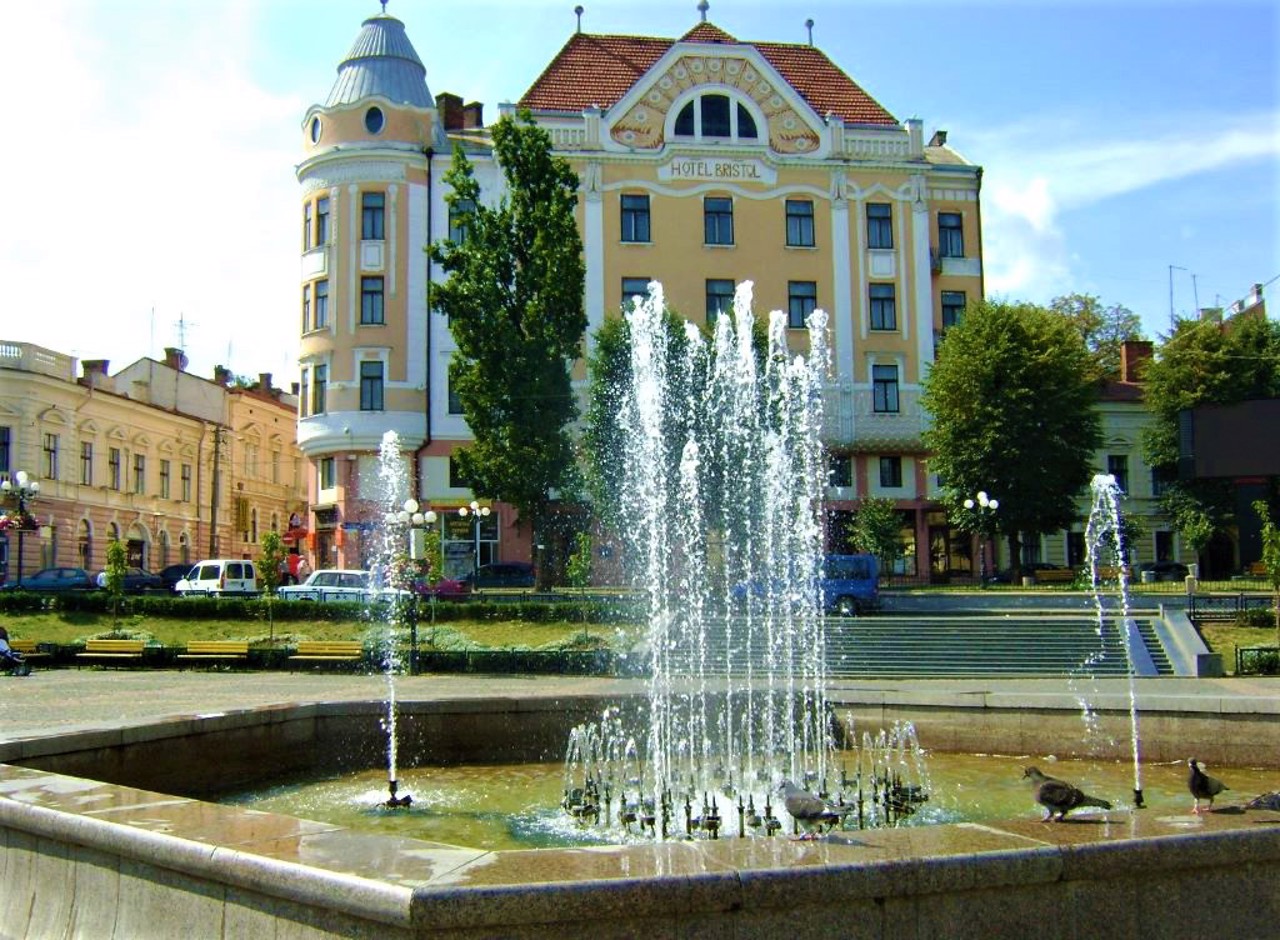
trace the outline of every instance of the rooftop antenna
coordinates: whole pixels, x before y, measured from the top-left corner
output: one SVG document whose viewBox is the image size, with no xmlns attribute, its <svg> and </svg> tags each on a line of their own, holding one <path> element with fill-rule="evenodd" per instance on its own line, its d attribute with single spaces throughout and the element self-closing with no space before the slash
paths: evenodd
<svg viewBox="0 0 1280 940">
<path fill-rule="evenodd" d="M 700 0 L 697 6 L 700 13 L 702 22 L 707 22 L 707 13 L 709 9 L 709 4 L 708 0 Z"/>
<path fill-rule="evenodd" d="M 811 48 L 813 45 L 813 34 L 814 20 L 811 18 L 807 18 L 805 22 L 805 26 L 808 32 L 808 44 Z"/>
<path fill-rule="evenodd" d="M 582 16 L 584 12 L 584 8 L 581 4 L 574 7 L 574 12 L 577 18 L 577 26 L 576 33 L 582 33 Z"/>
</svg>

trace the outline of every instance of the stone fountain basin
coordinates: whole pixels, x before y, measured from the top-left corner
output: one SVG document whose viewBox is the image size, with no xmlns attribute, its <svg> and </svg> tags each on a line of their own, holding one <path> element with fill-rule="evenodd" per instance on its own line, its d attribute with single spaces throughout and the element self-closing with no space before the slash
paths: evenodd
<svg viewBox="0 0 1280 940">
<path fill-rule="evenodd" d="M 1195 817 L 1184 808 L 1113 812 L 1058 825 L 1026 819 L 838 834 L 813 843 L 774 838 L 495 852 L 353 831 L 317 822 L 205 802 L 198 798 L 283 772 L 375 766 L 382 758 L 381 702 L 342 702 L 254 708 L 19 740 L 0 745 L 0 935 L 384 937 L 742 936 L 987 937 L 1034 930 L 1038 937 L 1267 936 L 1280 916 L 1280 814 L 1232 807 Z M 934 693 L 845 690 L 835 695 L 837 717 L 862 730 L 910 718 L 927 748 L 1045 753 L 1079 737 L 1079 709 L 1071 695 Z M 519 760 L 562 753 L 567 728 L 620 700 L 587 697 L 401 702 L 401 755 L 425 751 L 430 762 Z M 1183 753 L 1191 740 L 1208 763 L 1279 763 L 1275 716 L 1175 700 L 1143 707 L 1145 754 Z M 1101 723 L 1127 752 L 1127 703 L 1096 698 Z"/>
</svg>

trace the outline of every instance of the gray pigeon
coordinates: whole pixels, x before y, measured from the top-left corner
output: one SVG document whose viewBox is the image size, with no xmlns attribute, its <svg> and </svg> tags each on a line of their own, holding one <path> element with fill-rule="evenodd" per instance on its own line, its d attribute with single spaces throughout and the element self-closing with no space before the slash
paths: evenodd
<svg viewBox="0 0 1280 940">
<path fill-rule="evenodd" d="M 1031 780 L 1034 784 L 1036 801 L 1046 808 L 1045 821 L 1049 821 L 1056 813 L 1058 821 L 1062 821 L 1070 810 L 1084 806 L 1092 806 L 1110 810 L 1113 804 L 1105 800 L 1090 796 L 1074 786 L 1062 780 L 1046 776 L 1034 766 L 1024 768 L 1023 778 Z"/>
<path fill-rule="evenodd" d="M 795 822 L 798 829 L 803 829 L 808 833 L 833 827 L 841 821 L 841 814 L 832 806 L 817 796 L 796 786 L 790 781 L 784 779 L 780 785 L 780 790 L 784 796 L 784 806 Z"/>
<path fill-rule="evenodd" d="M 1192 812 L 1199 814 L 1202 810 L 1200 804 L 1202 799 L 1207 799 L 1211 810 L 1215 796 L 1225 790 L 1230 790 L 1222 781 L 1203 772 L 1199 762 L 1196 758 L 1190 758 L 1187 762 L 1190 768 L 1188 780 L 1188 787 L 1195 801 Z"/>
</svg>

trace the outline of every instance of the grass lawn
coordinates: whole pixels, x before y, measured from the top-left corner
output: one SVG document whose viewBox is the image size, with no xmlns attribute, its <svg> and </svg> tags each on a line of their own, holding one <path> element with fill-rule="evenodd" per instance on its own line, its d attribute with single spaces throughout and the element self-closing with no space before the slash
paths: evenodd
<svg viewBox="0 0 1280 940">
<path fill-rule="evenodd" d="M 1234 673 L 1236 661 L 1236 651 L 1238 647 L 1275 647 L 1277 642 L 1277 634 L 1274 626 L 1261 627 L 1239 626 L 1233 623 L 1214 623 L 1202 625 L 1200 633 L 1211 650 L 1222 655 L 1224 669 L 1229 675 Z"/>
</svg>

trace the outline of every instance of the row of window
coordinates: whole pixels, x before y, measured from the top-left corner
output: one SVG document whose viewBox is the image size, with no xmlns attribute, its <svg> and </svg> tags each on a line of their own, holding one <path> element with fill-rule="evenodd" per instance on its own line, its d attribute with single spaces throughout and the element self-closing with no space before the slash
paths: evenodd
<svg viewBox="0 0 1280 940">
<path fill-rule="evenodd" d="M 122 448 L 112 447 L 108 449 L 106 486 L 110 489 L 144 495 L 147 491 L 147 459 L 145 454 L 133 454 L 128 480 Z M 44 479 L 60 480 L 61 435 L 55 433 L 45 433 L 42 438 L 41 474 Z M 87 486 L 95 486 L 95 449 L 93 441 L 82 441 L 80 445 L 79 484 Z M 171 499 L 172 485 L 172 461 L 163 458 L 159 462 L 159 497 Z M 9 473 L 11 447 L 11 428 L 0 426 L 0 473 Z M 192 497 L 192 464 L 183 462 L 180 466 L 180 501 L 189 502 Z"/>
<path fill-rule="evenodd" d="M 885 489 L 903 488 L 903 480 L 902 457 L 897 455 L 887 455 L 879 457 L 879 487 Z M 847 455 L 832 455 L 828 461 L 828 484 L 834 487 L 851 487 L 853 483 L 853 460 Z"/>
<path fill-rule="evenodd" d="M 320 363 L 302 370 L 299 392 L 299 417 L 305 417 L 327 413 L 328 365 Z M 385 411 L 384 395 L 385 375 L 384 363 L 379 360 L 364 360 L 359 363 L 359 388 L 360 394 L 359 407 L 361 411 Z"/>
<path fill-rule="evenodd" d="M 330 236 L 330 201 L 328 196 L 320 196 L 314 202 L 308 201 L 304 205 L 303 251 L 326 245 Z M 361 240 L 381 241 L 385 239 L 386 193 L 379 191 L 368 191 L 360 193 L 361 213 Z"/>
<path fill-rule="evenodd" d="M 874 366 L 872 370 L 880 375 L 875 380 L 876 387 L 877 411 L 886 410 L 897 411 L 897 366 Z M 829 458 L 828 469 L 829 486 L 838 487 L 848 487 L 853 485 L 853 469 L 851 457 L 844 455 L 834 455 Z M 879 460 L 879 485 L 883 488 L 899 488 L 903 485 L 901 456 L 881 456 Z M 1128 476 L 1128 455 L 1108 454 L 1106 460 L 1108 473 L 1115 477 L 1118 486 L 1127 492 Z M 1160 495 L 1170 482 L 1153 469 L 1152 474 L 1153 495 Z M 887 397 L 880 398 L 881 383 L 892 383 L 892 409 L 881 409 L 878 403 L 890 401 Z"/>
<path fill-rule="evenodd" d="M 325 329 L 329 326 L 329 279 L 320 279 L 312 283 L 303 285 L 302 304 L 302 332 Z M 361 276 L 360 281 L 360 325 L 385 325 L 385 280 L 383 276 Z"/>
<path fill-rule="evenodd" d="M 625 194 L 620 195 L 621 241 L 625 243 L 648 243 L 652 241 L 652 216 L 649 194 Z M 735 244 L 733 200 L 728 197 L 708 196 L 703 198 L 704 240 L 705 245 L 728 246 Z M 785 244 L 789 247 L 816 247 L 813 200 L 787 198 L 784 202 Z M 892 205 L 888 203 L 867 203 L 865 209 L 867 247 L 874 249 L 894 249 Z M 961 214 L 954 212 L 938 212 L 939 253 L 940 257 L 964 257 L 964 243 Z"/>
</svg>

